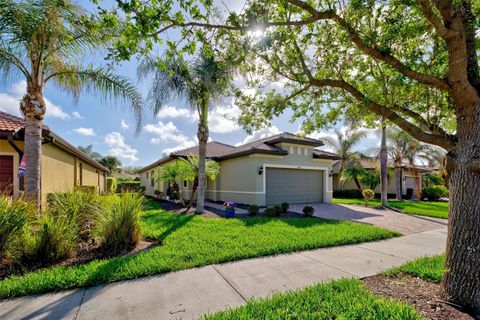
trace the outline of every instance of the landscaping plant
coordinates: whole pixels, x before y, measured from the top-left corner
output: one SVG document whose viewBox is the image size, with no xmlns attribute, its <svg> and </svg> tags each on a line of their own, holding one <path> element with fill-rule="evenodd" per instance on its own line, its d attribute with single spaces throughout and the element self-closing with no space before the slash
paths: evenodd
<svg viewBox="0 0 480 320">
<path fill-rule="evenodd" d="M 106 191 L 110 194 L 115 194 L 117 189 L 117 181 L 115 177 L 107 177 L 106 180 Z"/>
<path fill-rule="evenodd" d="M 283 202 L 281 205 L 282 213 L 287 213 L 289 208 L 289 204 L 287 202 Z"/>
<path fill-rule="evenodd" d="M 135 247 L 141 239 L 140 219 L 140 215 L 143 209 L 144 197 L 134 193 L 124 193 L 110 198 L 103 211 L 99 216 L 95 232 L 100 242 L 100 246 L 102 250 L 111 254 L 115 254 L 120 252 L 129 250 Z"/>
<path fill-rule="evenodd" d="M 422 197 L 427 198 L 431 201 L 436 201 L 443 197 L 447 197 L 448 195 L 448 190 L 445 186 L 441 185 L 435 185 L 433 186 L 424 188 L 422 191 Z"/>
<path fill-rule="evenodd" d="M 15 199 L 11 200 L 7 195 L 0 195 L 0 262 L 5 256 L 6 250 L 9 244 L 21 235 L 23 228 L 29 224 L 34 216 L 34 206 L 30 203 L 21 199 Z"/>
<path fill-rule="evenodd" d="M 277 205 L 273 206 L 273 207 L 275 211 L 275 216 L 280 216 L 282 213 L 283 212 L 282 207 L 281 205 Z"/>
<path fill-rule="evenodd" d="M 302 209 L 302 210 L 305 216 L 308 217 L 312 217 L 314 213 L 314 207 L 308 205 L 306 206 Z"/>
<path fill-rule="evenodd" d="M 251 217 L 252 216 L 258 215 L 259 211 L 259 206 L 255 204 L 251 204 L 251 206 L 250 204 L 248 208 L 247 211 L 248 209 L 248 213 Z"/>
<path fill-rule="evenodd" d="M 364 200 L 365 206 L 368 206 L 368 202 L 374 198 L 375 196 L 375 192 L 371 189 L 364 189 L 363 188 L 362 193 Z"/>
<path fill-rule="evenodd" d="M 264 211 L 265 216 L 269 217 L 273 217 L 277 216 L 277 215 L 276 211 L 274 207 L 267 207 Z"/>
</svg>

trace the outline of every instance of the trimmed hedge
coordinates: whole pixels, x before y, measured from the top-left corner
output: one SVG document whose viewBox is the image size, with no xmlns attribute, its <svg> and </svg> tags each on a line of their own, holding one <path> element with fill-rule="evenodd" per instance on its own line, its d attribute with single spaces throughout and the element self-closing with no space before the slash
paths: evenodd
<svg viewBox="0 0 480 320">
<path fill-rule="evenodd" d="M 109 193 L 115 193 L 117 189 L 117 182 L 116 178 L 112 177 L 107 177 L 106 180 L 106 191 Z"/>
<path fill-rule="evenodd" d="M 129 192 L 140 192 L 141 190 L 141 188 L 140 181 L 132 180 L 124 180 L 122 181 L 118 181 L 117 184 L 116 192 L 120 193 Z"/>
</svg>

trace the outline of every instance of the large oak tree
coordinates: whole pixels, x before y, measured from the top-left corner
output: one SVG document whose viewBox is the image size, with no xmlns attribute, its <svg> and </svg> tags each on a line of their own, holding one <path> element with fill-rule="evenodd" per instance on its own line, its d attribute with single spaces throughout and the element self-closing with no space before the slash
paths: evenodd
<svg viewBox="0 0 480 320">
<path fill-rule="evenodd" d="M 116 44 L 117 57 L 127 58 L 132 54 L 146 50 L 161 40 L 163 32 L 173 29 L 180 29 L 181 39 L 190 39 L 182 49 L 191 51 L 196 41 L 210 40 L 208 32 L 214 32 L 219 52 L 243 63 L 245 70 L 256 74 L 250 84 L 258 89 L 255 96 L 237 96 L 244 112 L 241 119 L 247 127 L 261 126 L 288 108 L 293 108 L 294 117 L 303 117 L 305 131 L 333 124 L 343 115 L 368 118 L 373 114 L 398 126 L 420 141 L 441 147 L 448 151 L 447 160 L 450 188 L 449 223 L 446 266 L 447 270 L 443 284 L 448 299 L 469 309 L 476 314 L 480 314 L 480 83 L 478 51 L 480 45 L 479 34 L 479 2 L 466 0 L 399 0 L 383 1 L 361 0 L 250 0 L 240 12 L 229 12 L 224 20 L 215 14 L 211 0 L 161 2 L 152 0 L 139 2 L 117 0 L 118 5 L 127 15 L 123 39 Z M 104 12 L 107 23 L 115 24 L 123 17 L 116 12 Z M 384 84 L 394 90 L 394 99 L 386 100 L 379 92 Z M 381 82 L 372 72 L 373 63 L 389 76 Z M 282 80 L 283 89 L 275 91 L 269 83 Z M 169 47 L 177 46 L 177 42 L 168 42 Z"/>
</svg>

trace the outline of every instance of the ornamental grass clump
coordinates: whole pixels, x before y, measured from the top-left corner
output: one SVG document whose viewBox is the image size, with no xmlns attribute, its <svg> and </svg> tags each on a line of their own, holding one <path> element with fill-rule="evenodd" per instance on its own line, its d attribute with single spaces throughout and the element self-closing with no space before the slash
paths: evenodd
<svg viewBox="0 0 480 320">
<path fill-rule="evenodd" d="M 140 215 L 143 209 L 144 199 L 142 195 L 134 193 L 126 193 L 110 198 L 98 220 L 95 232 L 100 242 L 100 248 L 104 251 L 110 254 L 115 254 L 132 249 L 137 246 L 141 239 L 140 219 Z"/>
<path fill-rule="evenodd" d="M 29 202 L 25 201 L 22 199 L 16 199 L 12 200 L 6 195 L 0 195 L 0 260 L 4 259 L 7 249 L 7 247 L 19 237 L 20 237 L 23 230 L 31 222 L 35 215 L 34 206 Z"/>
</svg>

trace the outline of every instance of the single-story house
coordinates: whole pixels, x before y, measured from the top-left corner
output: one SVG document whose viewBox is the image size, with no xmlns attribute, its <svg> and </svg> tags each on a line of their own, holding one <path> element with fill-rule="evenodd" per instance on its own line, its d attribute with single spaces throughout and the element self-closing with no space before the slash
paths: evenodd
<svg viewBox="0 0 480 320">
<path fill-rule="evenodd" d="M 44 202 L 47 194 L 53 192 L 62 192 L 71 191 L 76 186 L 96 186 L 99 193 L 105 191 L 105 178 L 109 170 L 82 152 L 50 130 L 47 126 L 43 126 L 42 137 L 41 180 L 41 198 Z M 24 188 L 25 177 L 19 177 L 19 166 L 23 156 L 25 119 L 0 111 L 0 190 L 7 190 L 14 196 L 18 196 Z M 28 167 L 28 158 L 25 163 Z"/>
<path fill-rule="evenodd" d="M 420 191 L 422 188 L 422 174 L 433 171 L 433 169 L 429 167 L 417 165 L 413 166 L 409 164 L 404 164 L 402 167 L 401 184 L 402 196 L 410 196 L 415 193 L 418 183 Z M 351 190 L 358 190 L 354 182 L 350 181 L 343 183 L 340 180 L 340 174 L 341 160 L 336 160 L 333 165 L 333 192 Z M 396 177 L 394 171 L 395 167 L 394 163 L 389 160 L 388 165 L 389 171 L 387 193 L 392 195 L 396 195 Z M 361 160 L 360 163 L 365 170 L 379 170 L 380 166 L 379 160 Z M 380 184 L 376 186 L 374 191 L 377 193 L 381 193 Z"/>
<path fill-rule="evenodd" d="M 214 201 L 223 201 L 228 200 L 248 204 L 256 204 L 262 206 L 279 204 L 283 202 L 294 203 L 323 202 L 330 203 L 332 199 L 332 166 L 334 161 L 341 158 L 335 154 L 315 149 L 323 145 L 322 141 L 309 138 L 303 138 L 290 133 L 282 133 L 238 146 L 234 146 L 213 141 L 207 143 L 207 158 L 218 162 L 220 166 L 220 172 L 214 181 L 208 180 L 206 186 L 206 199 Z M 145 193 L 149 196 L 155 196 L 161 193 L 166 194 L 168 187 L 168 182 L 157 181 L 156 175 L 160 167 L 191 155 L 198 155 L 198 146 L 174 152 L 141 169 L 141 185 L 145 187 Z M 180 185 L 182 196 L 188 200 L 191 188 L 191 182 L 183 181 Z"/>
</svg>

